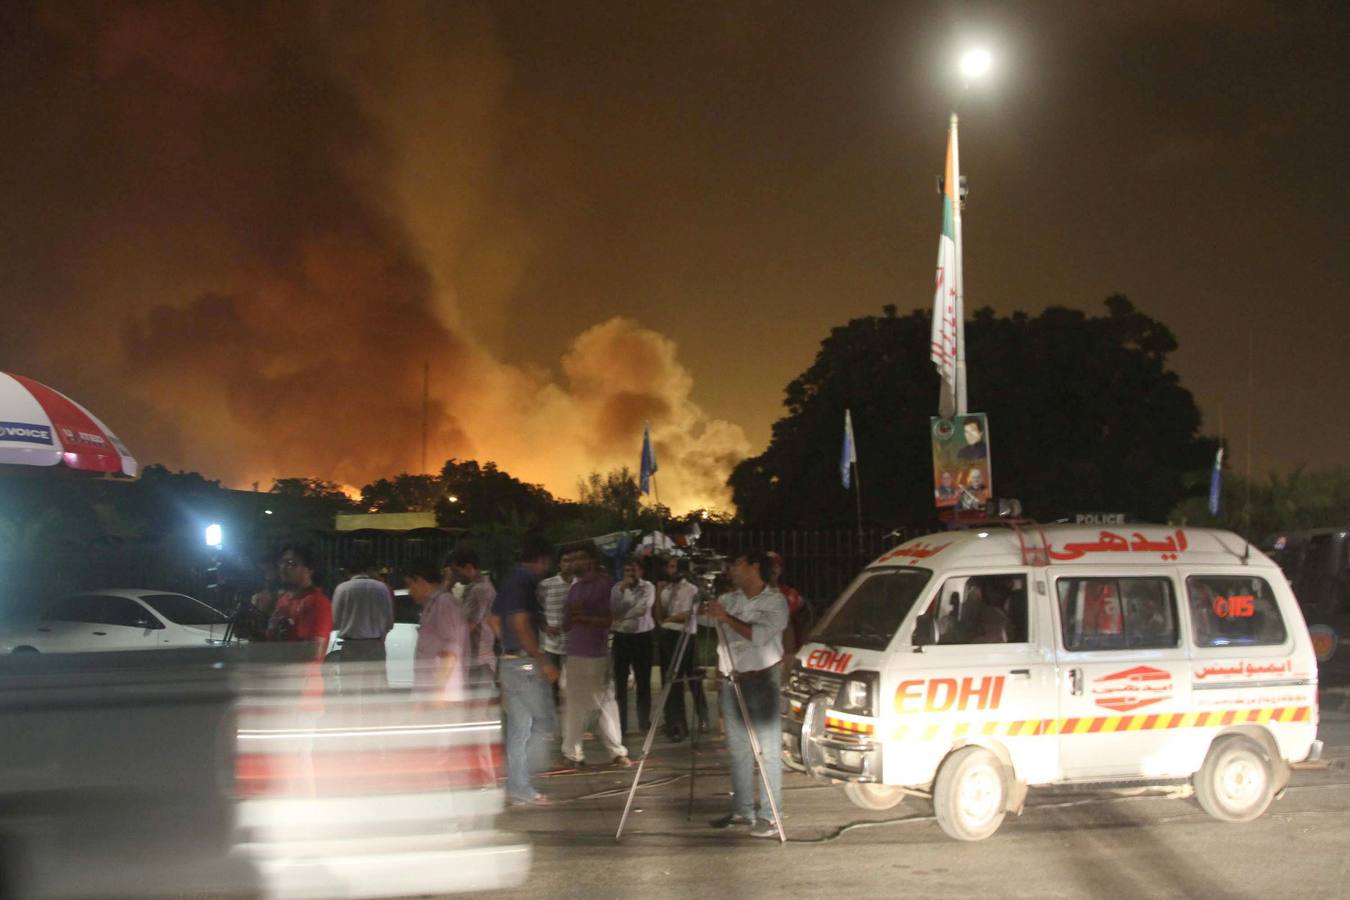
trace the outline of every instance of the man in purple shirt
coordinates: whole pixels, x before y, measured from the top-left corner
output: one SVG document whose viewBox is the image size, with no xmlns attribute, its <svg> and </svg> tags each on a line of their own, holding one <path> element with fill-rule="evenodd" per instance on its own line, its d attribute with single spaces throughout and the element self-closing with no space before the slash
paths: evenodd
<svg viewBox="0 0 1350 900">
<path fill-rule="evenodd" d="M 612 623 L 611 597 L 612 581 L 599 568 L 599 553 L 590 545 L 577 552 L 574 568 L 574 580 L 564 605 L 564 629 L 567 635 L 568 654 L 565 663 L 565 712 L 562 748 L 563 757 L 578 766 L 584 762 L 583 737 L 586 719 L 593 711 L 599 714 L 597 733 L 614 765 L 625 767 L 631 764 L 622 739 L 609 662 L 608 634 Z"/>
<path fill-rule="evenodd" d="M 442 586 L 439 568 L 431 560 L 418 560 L 405 567 L 405 582 L 410 598 L 421 608 L 420 623 L 414 655 L 414 687 L 421 701 L 437 705 L 452 703 L 462 699 L 469 646 L 469 630 L 460 606 Z"/>
<path fill-rule="evenodd" d="M 451 557 L 451 566 L 455 579 L 466 587 L 460 602 L 465 618 L 470 627 L 470 656 L 468 667 L 471 679 L 476 683 L 483 681 L 492 681 L 496 669 L 495 636 L 488 622 L 496 597 L 496 590 L 488 576 L 482 570 L 477 553 L 470 547 L 462 546 L 456 548 Z"/>
</svg>

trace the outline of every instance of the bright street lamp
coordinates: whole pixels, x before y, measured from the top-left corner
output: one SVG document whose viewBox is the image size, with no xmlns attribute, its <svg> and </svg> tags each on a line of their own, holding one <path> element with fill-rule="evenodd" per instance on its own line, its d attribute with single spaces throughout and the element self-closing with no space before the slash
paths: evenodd
<svg viewBox="0 0 1350 900">
<path fill-rule="evenodd" d="M 977 48 L 967 51 L 962 57 L 960 63 L 961 71 L 966 78 L 972 80 L 979 78 L 988 72 L 992 65 L 992 58 L 988 51 L 981 48 Z"/>
</svg>

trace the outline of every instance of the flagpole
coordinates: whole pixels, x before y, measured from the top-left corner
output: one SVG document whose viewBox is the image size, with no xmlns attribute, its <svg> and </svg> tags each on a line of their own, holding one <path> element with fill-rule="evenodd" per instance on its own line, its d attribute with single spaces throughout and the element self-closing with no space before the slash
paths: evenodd
<svg viewBox="0 0 1350 900">
<path fill-rule="evenodd" d="M 664 538 L 664 509 L 659 498 L 659 490 L 655 472 L 650 476 L 654 499 L 657 506 L 658 515 L 659 529 Z"/>
<path fill-rule="evenodd" d="M 955 253 L 955 274 L 956 296 L 955 304 L 956 322 L 956 415 L 965 415 L 968 409 L 967 401 L 966 353 L 964 333 L 964 293 L 962 225 L 962 204 L 958 141 L 958 115 L 953 111 L 950 120 L 950 134 L 953 184 L 950 188 L 953 199 L 953 218 Z"/>
<path fill-rule="evenodd" d="M 1252 401 L 1254 386 L 1254 331 L 1249 325 L 1248 356 L 1248 371 L 1246 405 L 1246 448 L 1245 471 L 1245 498 L 1242 522 L 1245 530 L 1250 531 L 1251 515 L 1253 436 L 1253 424 Z"/>
<path fill-rule="evenodd" d="M 853 471 L 853 478 L 855 487 L 857 528 L 859 536 L 860 546 L 862 543 L 862 517 L 861 494 L 860 477 L 858 464 L 855 459 L 852 463 Z"/>
</svg>

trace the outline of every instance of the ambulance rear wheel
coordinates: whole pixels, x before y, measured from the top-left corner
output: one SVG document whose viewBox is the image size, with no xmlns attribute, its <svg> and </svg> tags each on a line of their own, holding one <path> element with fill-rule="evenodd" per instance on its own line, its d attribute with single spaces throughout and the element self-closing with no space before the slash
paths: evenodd
<svg viewBox="0 0 1350 900">
<path fill-rule="evenodd" d="M 1251 821 L 1263 814 L 1273 800 L 1274 792 L 1273 766 L 1267 753 L 1257 742 L 1239 735 L 1229 735 L 1215 740 L 1200 771 L 1193 777 L 1196 799 L 1204 811 L 1217 820 L 1234 823 Z"/>
<path fill-rule="evenodd" d="M 988 838 L 999 828 L 1006 814 L 1008 787 L 1003 765 L 995 755 L 984 748 L 967 746 L 950 755 L 940 769 L 934 783 L 933 798 L 935 816 L 939 825 L 946 834 L 958 840 L 975 841 Z"/>
<path fill-rule="evenodd" d="M 856 806 L 863 809 L 876 811 L 889 810 L 899 805 L 905 797 L 904 789 L 894 786 L 873 784 L 845 783 L 844 790 L 846 797 Z"/>
</svg>

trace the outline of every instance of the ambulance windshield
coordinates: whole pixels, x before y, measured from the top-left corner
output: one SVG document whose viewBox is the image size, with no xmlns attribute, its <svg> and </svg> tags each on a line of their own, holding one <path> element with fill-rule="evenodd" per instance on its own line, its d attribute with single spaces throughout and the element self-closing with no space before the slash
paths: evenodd
<svg viewBox="0 0 1350 900">
<path fill-rule="evenodd" d="M 894 568 L 866 572 L 856 581 L 845 595 L 830 611 L 812 636 L 812 640 L 826 644 L 881 650 L 886 648 L 905 617 L 932 577 L 932 571 L 915 568 Z"/>
</svg>

